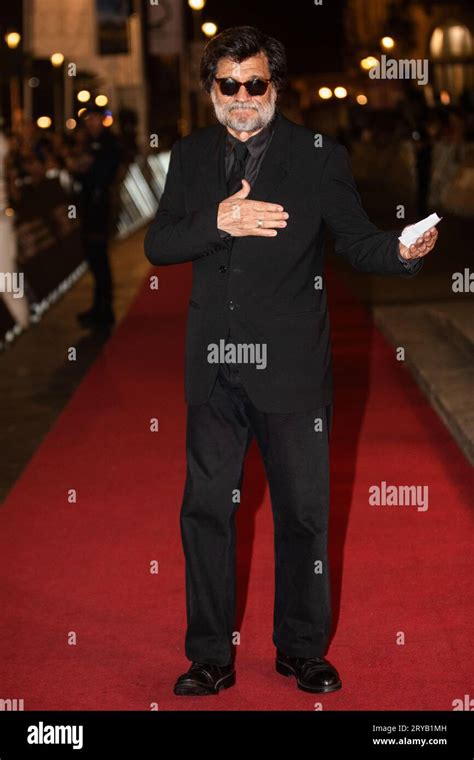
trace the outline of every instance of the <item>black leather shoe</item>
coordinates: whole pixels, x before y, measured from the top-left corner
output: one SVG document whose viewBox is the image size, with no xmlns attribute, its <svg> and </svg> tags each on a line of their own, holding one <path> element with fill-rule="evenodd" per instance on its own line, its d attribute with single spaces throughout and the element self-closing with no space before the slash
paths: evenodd
<svg viewBox="0 0 474 760">
<path fill-rule="evenodd" d="M 336 669 L 323 657 L 304 658 L 300 657 L 289 657 L 277 649 L 276 662 L 276 668 L 277 672 L 283 675 L 288 676 L 295 675 L 298 688 L 304 691 L 311 692 L 326 693 L 340 689 L 342 685 L 339 675 Z"/>
<path fill-rule="evenodd" d="M 174 687 L 174 693 L 178 695 L 184 695 L 193 696 L 218 694 L 221 688 L 226 689 L 235 684 L 236 676 L 233 662 L 223 666 L 198 662 L 194 660 L 188 671 L 180 675 L 177 680 Z"/>
</svg>

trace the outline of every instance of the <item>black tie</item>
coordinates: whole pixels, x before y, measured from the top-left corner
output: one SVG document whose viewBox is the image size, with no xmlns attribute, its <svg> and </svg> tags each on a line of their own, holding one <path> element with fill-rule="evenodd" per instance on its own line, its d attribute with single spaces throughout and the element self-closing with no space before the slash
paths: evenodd
<svg viewBox="0 0 474 760">
<path fill-rule="evenodd" d="M 229 179 L 227 183 L 227 187 L 229 195 L 232 195 L 242 188 L 242 183 L 241 181 L 245 174 L 245 164 L 248 153 L 248 149 L 245 142 L 238 140 L 234 146 L 234 163 L 233 163 Z"/>
</svg>

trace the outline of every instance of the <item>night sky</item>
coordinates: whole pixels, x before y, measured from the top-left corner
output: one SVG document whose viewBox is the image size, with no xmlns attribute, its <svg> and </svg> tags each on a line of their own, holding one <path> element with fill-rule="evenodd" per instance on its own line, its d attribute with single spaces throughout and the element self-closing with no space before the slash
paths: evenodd
<svg viewBox="0 0 474 760">
<path fill-rule="evenodd" d="M 323 6 L 314 6 L 314 0 L 295 0 L 291 2 L 279 0 L 239 0 L 235 2 L 228 0 L 207 0 L 203 15 L 203 20 L 213 20 L 221 30 L 230 26 L 245 24 L 254 25 L 278 39 L 285 45 L 291 74 L 325 71 L 342 71 L 344 67 L 342 58 L 343 40 L 343 8 L 346 0 L 323 0 Z"/>
</svg>

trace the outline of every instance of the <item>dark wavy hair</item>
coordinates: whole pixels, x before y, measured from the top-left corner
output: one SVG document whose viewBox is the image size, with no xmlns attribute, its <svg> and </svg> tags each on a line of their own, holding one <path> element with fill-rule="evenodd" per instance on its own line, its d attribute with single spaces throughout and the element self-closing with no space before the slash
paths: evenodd
<svg viewBox="0 0 474 760">
<path fill-rule="evenodd" d="M 210 93 L 217 69 L 218 60 L 225 57 L 239 63 L 248 58 L 263 52 L 267 58 L 273 83 L 278 93 L 284 89 L 287 79 L 287 67 L 285 49 L 282 43 L 252 26 L 237 26 L 224 30 L 208 42 L 204 50 L 200 65 L 200 79 L 201 85 L 206 92 Z"/>
</svg>

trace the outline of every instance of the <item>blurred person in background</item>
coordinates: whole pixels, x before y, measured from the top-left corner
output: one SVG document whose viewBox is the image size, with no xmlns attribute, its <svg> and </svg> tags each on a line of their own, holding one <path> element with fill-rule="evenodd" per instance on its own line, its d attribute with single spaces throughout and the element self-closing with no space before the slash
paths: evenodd
<svg viewBox="0 0 474 760">
<path fill-rule="evenodd" d="M 77 315 L 79 322 L 85 327 L 99 327 L 111 325 L 115 320 L 113 305 L 113 282 L 108 250 L 111 214 L 111 191 L 121 163 L 121 152 L 118 140 L 111 130 L 103 126 L 104 110 L 96 106 L 91 106 L 87 110 L 77 136 L 80 144 L 79 151 L 66 160 L 68 168 L 80 184 L 79 201 L 79 214 L 85 255 L 94 279 L 94 287 L 93 302 L 91 308 Z"/>
<path fill-rule="evenodd" d="M 417 212 L 420 217 L 425 217 L 428 213 L 428 202 L 430 187 L 432 168 L 432 164 L 433 144 L 430 132 L 425 124 L 421 124 L 412 134 L 415 153 L 416 188 L 417 204 Z"/>
</svg>

